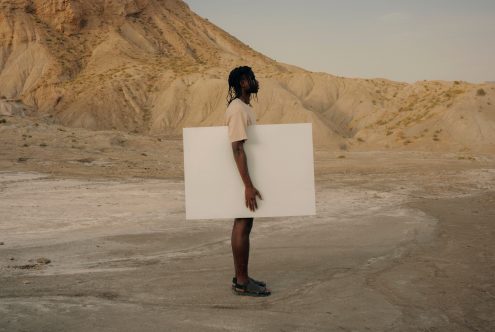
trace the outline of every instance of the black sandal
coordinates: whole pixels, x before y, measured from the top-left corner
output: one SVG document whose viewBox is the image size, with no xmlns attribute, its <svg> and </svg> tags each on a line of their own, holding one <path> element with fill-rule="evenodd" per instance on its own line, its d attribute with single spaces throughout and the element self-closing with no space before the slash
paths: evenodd
<svg viewBox="0 0 495 332">
<path fill-rule="evenodd" d="M 249 280 L 262 287 L 266 287 L 266 282 L 262 281 L 259 281 L 249 277 L 248 276 Z M 233 277 L 232 282 L 233 287 L 237 282 L 237 278 L 235 277 Z"/>
<path fill-rule="evenodd" d="M 250 280 L 245 284 L 240 284 L 236 283 L 232 286 L 232 290 L 234 294 L 242 296 L 264 297 L 271 295 L 271 292 L 264 287 L 261 286 L 257 284 Z"/>
</svg>

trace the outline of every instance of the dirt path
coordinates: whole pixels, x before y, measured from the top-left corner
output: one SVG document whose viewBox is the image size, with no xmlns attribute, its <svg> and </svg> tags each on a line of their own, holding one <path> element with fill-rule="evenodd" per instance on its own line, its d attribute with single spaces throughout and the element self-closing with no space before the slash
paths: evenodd
<svg viewBox="0 0 495 332">
<path fill-rule="evenodd" d="M 358 160 L 347 160 L 338 168 L 335 161 L 318 160 L 321 170 L 317 183 L 317 217 L 261 218 L 256 221 L 252 236 L 251 274 L 269 282 L 274 295 L 263 299 L 241 298 L 232 295 L 228 289 L 233 267 L 229 244 L 231 223 L 225 220 L 185 222 L 184 218 L 183 181 L 171 179 L 73 177 L 21 172 L 0 172 L 0 258 L 0 331 L 24 330 L 29 331 L 154 331 L 158 329 L 185 331 L 373 331 L 492 330 L 494 305 L 493 261 L 495 169 L 494 165 L 440 159 L 423 161 L 406 157 L 375 161 L 363 168 L 367 155 L 357 155 Z"/>
<path fill-rule="evenodd" d="M 419 246 L 412 243 L 407 246 L 407 251 L 401 256 L 386 263 L 383 269 L 366 277 L 368 285 L 384 294 L 391 303 L 400 307 L 403 314 L 401 321 L 395 324 L 398 330 L 427 330 L 433 328 L 446 331 L 495 331 L 495 240 L 495 192 L 486 192 L 472 197 L 435 200 L 421 200 L 408 205 L 423 211 L 439 220 L 438 226 L 431 241 Z"/>
</svg>

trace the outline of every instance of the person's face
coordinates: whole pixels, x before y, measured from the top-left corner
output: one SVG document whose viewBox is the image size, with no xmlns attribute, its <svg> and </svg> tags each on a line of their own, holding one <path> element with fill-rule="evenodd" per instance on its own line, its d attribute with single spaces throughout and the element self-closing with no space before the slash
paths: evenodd
<svg viewBox="0 0 495 332">
<path fill-rule="evenodd" d="M 248 93 L 257 93 L 259 90 L 259 83 L 256 79 L 254 75 L 255 74 L 246 74 L 248 75 L 244 75 L 243 79 L 241 81 L 241 85 L 244 90 Z"/>
</svg>

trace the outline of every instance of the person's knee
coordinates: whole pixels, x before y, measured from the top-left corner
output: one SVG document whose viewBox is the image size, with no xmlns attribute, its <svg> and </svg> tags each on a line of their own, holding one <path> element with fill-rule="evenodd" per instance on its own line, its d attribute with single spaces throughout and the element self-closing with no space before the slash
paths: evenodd
<svg viewBox="0 0 495 332">
<path fill-rule="evenodd" d="M 240 230 L 242 230 L 242 232 L 249 233 L 251 230 L 253 223 L 253 218 L 235 218 L 235 223 L 234 227 Z"/>
<path fill-rule="evenodd" d="M 240 223 L 252 223 L 254 219 L 255 218 L 235 218 L 235 222 Z"/>
</svg>

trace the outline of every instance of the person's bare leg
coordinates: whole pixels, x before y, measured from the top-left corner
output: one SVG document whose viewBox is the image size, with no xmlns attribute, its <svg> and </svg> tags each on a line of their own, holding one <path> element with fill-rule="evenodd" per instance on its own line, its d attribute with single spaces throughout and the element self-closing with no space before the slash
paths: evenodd
<svg viewBox="0 0 495 332">
<path fill-rule="evenodd" d="M 234 263 L 235 270 L 235 274 L 237 279 L 237 283 L 242 284 L 247 283 L 248 279 L 248 273 L 249 251 L 250 247 L 249 236 L 252 228 L 253 222 L 253 218 L 236 218 L 233 225 L 231 241 Z"/>
</svg>

